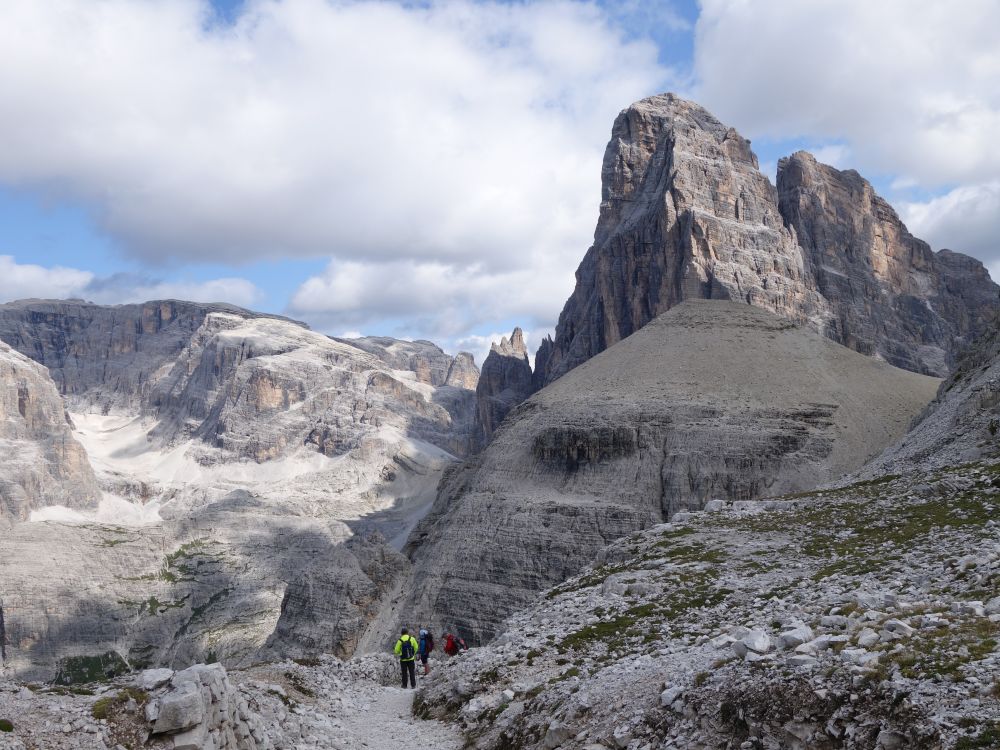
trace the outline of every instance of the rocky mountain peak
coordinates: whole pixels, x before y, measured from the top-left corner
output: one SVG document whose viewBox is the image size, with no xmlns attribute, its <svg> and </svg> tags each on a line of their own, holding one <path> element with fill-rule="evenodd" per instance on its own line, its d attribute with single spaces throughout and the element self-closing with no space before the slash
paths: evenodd
<svg viewBox="0 0 1000 750">
<path fill-rule="evenodd" d="M 532 371 L 521 328 L 516 327 L 509 338 L 504 336 L 499 343 L 494 342 L 482 368 L 476 390 L 477 404 L 476 433 L 480 446 L 489 442 L 493 434 L 510 410 L 530 396 L 534 389 Z"/>
<path fill-rule="evenodd" d="M 502 337 L 500 342 L 493 342 L 491 346 L 491 352 L 495 352 L 506 357 L 528 358 L 527 349 L 524 341 L 523 332 L 520 327 L 515 327 L 510 337 Z"/>
</svg>

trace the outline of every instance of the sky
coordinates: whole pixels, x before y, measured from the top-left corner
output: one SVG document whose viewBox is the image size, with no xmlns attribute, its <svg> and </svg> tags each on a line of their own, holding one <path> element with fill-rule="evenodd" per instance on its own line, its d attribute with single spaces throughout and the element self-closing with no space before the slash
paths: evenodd
<svg viewBox="0 0 1000 750">
<path fill-rule="evenodd" d="M 226 302 L 295 317 L 330 335 L 370 334 L 434 340 L 449 351 L 470 350 L 480 364 L 491 341 L 521 325 L 532 351 L 553 326 L 574 284 L 574 272 L 592 240 L 600 197 L 600 164 L 615 115 L 634 100 L 670 90 L 693 99 L 748 137 L 772 181 L 779 158 L 803 147 L 834 167 L 858 169 L 892 203 L 912 231 L 936 249 L 947 247 L 979 257 L 1000 279 L 1000 89 L 999 2 L 967 0 L 961 4 L 923 0 L 703 0 L 596 2 L 413 2 L 310 0 L 4 0 L 0 21 L 0 301 L 31 297 L 75 297 L 110 304 L 168 297 Z"/>
</svg>

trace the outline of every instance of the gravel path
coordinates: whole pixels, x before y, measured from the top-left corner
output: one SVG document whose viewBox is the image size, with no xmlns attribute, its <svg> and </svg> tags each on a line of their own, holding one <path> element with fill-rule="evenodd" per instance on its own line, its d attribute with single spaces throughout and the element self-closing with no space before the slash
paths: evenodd
<svg viewBox="0 0 1000 750">
<path fill-rule="evenodd" d="M 343 705 L 342 721 L 347 741 L 345 749 L 366 748 L 373 750 L 422 750 L 446 750 L 462 748 L 463 742 L 460 733 L 454 728 L 436 721 L 427 721 L 414 718 L 411 711 L 414 691 L 393 687 L 364 687 L 353 695 L 346 695 Z"/>
</svg>

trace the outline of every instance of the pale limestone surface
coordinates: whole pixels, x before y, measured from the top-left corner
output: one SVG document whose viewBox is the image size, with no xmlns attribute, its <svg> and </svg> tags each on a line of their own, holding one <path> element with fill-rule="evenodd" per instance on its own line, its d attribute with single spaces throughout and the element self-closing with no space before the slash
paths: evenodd
<svg viewBox="0 0 1000 750">
<path fill-rule="evenodd" d="M 96 507 L 100 494 L 95 477 L 83 448 L 73 436 L 72 425 L 59 395 L 46 369 L 0 342 L 0 530 L 12 522 L 27 520 L 31 512 L 45 506 L 60 505 L 82 509 Z"/>
<path fill-rule="evenodd" d="M 0 597 L 6 606 L 7 668 L 37 677 L 51 676 L 66 658 L 116 651 L 133 664 L 184 666 L 211 655 L 231 665 L 250 661 L 275 630 L 286 588 L 300 592 L 318 577 L 333 575 L 342 585 L 336 602 L 356 614 L 327 635 L 353 645 L 379 605 L 367 592 L 383 585 L 376 571 L 339 544 L 357 533 L 382 532 L 397 548 L 433 499 L 439 475 L 456 457 L 447 449 L 467 445 L 475 403 L 473 391 L 453 385 L 424 383 L 419 373 L 283 319 L 184 303 L 154 303 L 126 308 L 99 308 L 81 303 L 24 303 L 0 308 L 0 327 L 27 350 L 60 363 L 58 373 L 75 417 L 77 439 L 86 448 L 105 496 L 95 512 L 57 505 L 34 510 L 34 523 L 17 524 L 0 545 Z M 376 558 L 398 556 L 378 534 L 372 538 Z M 286 628 L 293 643 L 303 635 Z"/>
</svg>

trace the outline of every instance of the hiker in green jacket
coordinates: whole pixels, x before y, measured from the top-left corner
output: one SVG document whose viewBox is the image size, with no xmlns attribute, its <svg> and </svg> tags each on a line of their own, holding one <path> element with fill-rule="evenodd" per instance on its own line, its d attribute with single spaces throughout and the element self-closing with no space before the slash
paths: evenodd
<svg viewBox="0 0 1000 750">
<path fill-rule="evenodd" d="M 400 663 L 402 678 L 402 688 L 407 688 L 407 679 L 409 679 L 411 689 L 416 687 L 415 670 L 415 661 L 418 649 L 418 644 L 415 638 L 408 633 L 408 628 L 402 628 L 400 637 L 397 641 L 394 648 L 394 652 L 400 659 Z"/>
</svg>

